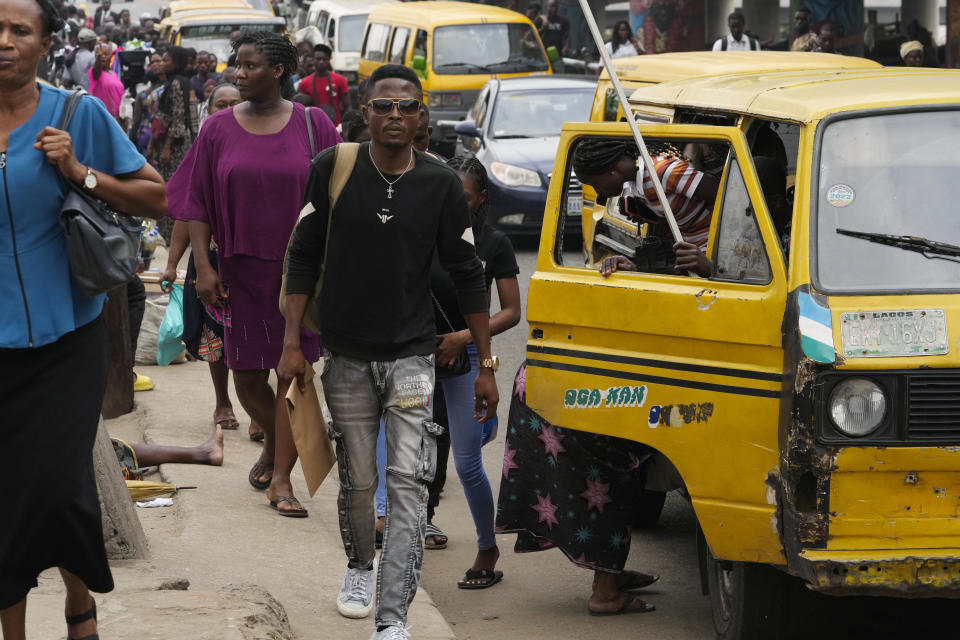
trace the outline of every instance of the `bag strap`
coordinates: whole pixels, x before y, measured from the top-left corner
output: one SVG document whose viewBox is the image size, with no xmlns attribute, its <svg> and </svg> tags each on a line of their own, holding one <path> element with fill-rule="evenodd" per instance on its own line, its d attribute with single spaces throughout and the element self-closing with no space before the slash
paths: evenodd
<svg viewBox="0 0 960 640">
<path fill-rule="evenodd" d="M 82 91 L 78 89 L 67 94 L 64 103 L 60 119 L 57 126 L 58 130 L 66 131 L 69 126 L 81 98 Z"/>
<path fill-rule="evenodd" d="M 331 76 L 333 72 L 328 72 L 327 76 L 328 84 L 328 92 L 330 99 L 330 101 L 334 108 L 334 111 L 338 120 L 340 120 L 341 117 L 339 105 L 339 101 L 338 97 L 335 93 L 335 89 L 332 83 Z"/>
<path fill-rule="evenodd" d="M 328 204 L 328 215 L 324 243 L 323 259 L 321 265 L 320 278 L 322 279 L 325 267 L 332 224 L 333 211 L 356 164 L 359 147 L 359 143 L 338 143 L 334 149 L 334 164 L 328 186 L 329 199 Z"/>
<path fill-rule="evenodd" d="M 431 290 L 431 296 L 434 303 L 440 312 L 441 315 L 448 326 L 451 333 L 455 333 L 457 331 L 453 328 L 452 324 L 443 309 L 439 302 Z"/>
<path fill-rule="evenodd" d="M 311 160 L 316 156 L 315 141 L 314 136 L 312 119 L 310 111 L 311 107 L 307 106 L 305 109 L 306 126 L 308 134 Z"/>
<path fill-rule="evenodd" d="M 728 40 L 726 36 L 725 35 L 722 39 L 721 51 L 727 51 L 728 49 Z"/>
</svg>

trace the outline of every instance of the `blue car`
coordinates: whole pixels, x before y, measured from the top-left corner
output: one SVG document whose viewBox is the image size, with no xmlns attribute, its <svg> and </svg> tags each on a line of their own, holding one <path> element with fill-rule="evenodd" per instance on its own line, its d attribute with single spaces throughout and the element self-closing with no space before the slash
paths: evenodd
<svg viewBox="0 0 960 640">
<path fill-rule="evenodd" d="M 475 156 L 486 168 L 490 179 L 488 189 L 489 223 L 513 237 L 540 235 L 549 182 L 564 122 L 582 122 L 588 120 L 596 86 L 595 80 L 585 76 L 528 76 L 505 79 L 492 79 L 486 83 L 464 121 L 456 123 L 456 156 Z M 579 229 L 581 224 L 582 192 L 579 182 L 572 178 L 565 209 L 570 216 L 568 229 Z"/>
</svg>

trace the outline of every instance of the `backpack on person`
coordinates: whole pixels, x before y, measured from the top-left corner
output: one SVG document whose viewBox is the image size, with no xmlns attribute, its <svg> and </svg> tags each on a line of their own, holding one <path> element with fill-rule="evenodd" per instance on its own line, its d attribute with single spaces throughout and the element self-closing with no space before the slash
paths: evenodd
<svg viewBox="0 0 960 640">
<path fill-rule="evenodd" d="M 760 51 L 760 46 L 758 40 L 751 38 L 747 36 L 750 46 L 750 51 Z M 721 40 L 721 51 L 728 51 L 728 36 L 724 36 Z"/>
</svg>

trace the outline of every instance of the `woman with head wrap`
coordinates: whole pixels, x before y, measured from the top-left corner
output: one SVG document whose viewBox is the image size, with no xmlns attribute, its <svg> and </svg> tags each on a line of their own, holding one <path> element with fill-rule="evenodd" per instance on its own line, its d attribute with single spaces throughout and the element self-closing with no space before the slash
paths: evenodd
<svg viewBox="0 0 960 640">
<path fill-rule="evenodd" d="M 903 42 L 900 48 L 900 54 L 905 66 L 912 67 L 919 67 L 923 66 L 924 56 L 924 48 L 921 42 L 915 40 Z"/>
</svg>

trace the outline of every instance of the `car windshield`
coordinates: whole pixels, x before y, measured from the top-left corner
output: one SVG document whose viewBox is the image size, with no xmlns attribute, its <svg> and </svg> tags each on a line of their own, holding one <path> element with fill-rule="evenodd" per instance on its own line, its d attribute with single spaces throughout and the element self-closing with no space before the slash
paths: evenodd
<svg viewBox="0 0 960 640">
<path fill-rule="evenodd" d="M 368 14 L 344 16 L 341 20 L 338 26 L 339 30 L 338 39 L 338 50 L 345 52 L 357 52 L 361 50 L 362 46 L 363 33 Z"/>
<path fill-rule="evenodd" d="M 186 48 L 192 48 L 198 51 L 206 51 L 215 54 L 219 63 L 225 63 L 233 53 L 230 40 L 230 34 L 236 31 L 248 32 L 265 30 L 270 31 L 283 32 L 283 24 L 219 24 L 212 25 L 185 26 L 180 30 L 181 36 L 179 45 Z"/>
<path fill-rule="evenodd" d="M 564 122 L 582 122 L 588 120 L 594 96 L 594 89 L 587 85 L 582 89 L 561 89 L 499 92 L 491 122 L 492 137 L 497 138 L 520 137 L 542 137 L 559 136 Z"/>
<path fill-rule="evenodd" d="M 944 110 L 868 116 L 835 121 L 823 131 L 816 209 L 816 271 L 821 286 L 828 291 L 863 292 L 960 289 L 960 265 L 954 257 L 923 244 L 922 238 L 950 245 L 960 245 L 960 227 L 955 209 L 960 199 L 960 156 L 956 151 L 960 143 L 960 111 Z M 874 234 L 913 237 L 898 241 Z"/>
<path fill-rule="evenodd" d="M 540 42 L 529 25 L 518 23 L 495 23 L 491 24 L 475 24 L 439 27 L 435 31 L 433 46 L 433 70 L 439 74 L 483 74 L 546 71 L 549 67 Z"/>
</svg>

